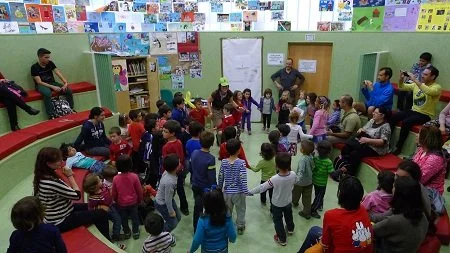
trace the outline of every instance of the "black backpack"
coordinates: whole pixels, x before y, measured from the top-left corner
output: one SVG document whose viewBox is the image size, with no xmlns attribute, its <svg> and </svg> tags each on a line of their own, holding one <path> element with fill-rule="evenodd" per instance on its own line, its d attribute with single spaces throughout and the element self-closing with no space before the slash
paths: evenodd
<svg viewBox="0 0 450 253">
<path fill-rule="evenodd" d="M 56 96 L 51 99 L 51 103 L 53 107 L 53 115 L 50 116 L 57 118 L 60 117 L 73 113 L 73 111 L 70 106 L 69 102 L 67 101 L 65 97 L 61 96 Z"/>
</svg>

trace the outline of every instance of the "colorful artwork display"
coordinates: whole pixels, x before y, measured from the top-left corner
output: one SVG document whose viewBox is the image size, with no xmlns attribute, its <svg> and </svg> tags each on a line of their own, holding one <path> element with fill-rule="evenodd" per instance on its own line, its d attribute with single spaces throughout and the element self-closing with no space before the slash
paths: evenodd
<svg viewBox="0 0 450 253">
<path fill-rule="evenodd" d="M 319 3 L 319 11 L 333 11 L 334 5 L 334 0 L 320 0 Z"/>
<path fill-rule="evenodd" d="M 385 11 L 383 27 L 383 31 L 414 31 L 416 28 L 417 20 L 420 8 L 420 5 L 416 4 L 412 4 L 408 5 L 394 5 L 386 6 Z"/>
<path fill-rule="evenodd" d="M 379 7 L 375 7 L 355 8 L 353 9 L 354 13 L 353 12 L 352 27 L 352 31 L 381 31 L 383 26 L 384 14 L 384 6 Z"/>
<path fill-rule="evenodd" d="M 450 3 L 442 3 L 438 4 L 421 4 L 418 17 L 417 27 L 417 31 L 434 32 L 440 32 L 449 31 L 450 29 L 449 25 L 450 21 Z"/>
</svg>

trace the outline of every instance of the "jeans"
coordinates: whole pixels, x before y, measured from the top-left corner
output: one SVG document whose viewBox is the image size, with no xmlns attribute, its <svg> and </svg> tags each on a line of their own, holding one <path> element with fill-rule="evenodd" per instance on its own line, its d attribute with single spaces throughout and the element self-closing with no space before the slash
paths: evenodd
<svg viewBox="0 0 450 253">
<path fill-rule="evenodd" d="M 132 231 L 135 235 L 135 233 L 139 233 L 139 224 L 140 224 L 139 220 L 138 209 L 138 205 L 136 204 L 134 205 L 124 207 L 118 206 L 117 205 L 118 214 L 119 212 L 122 222 L 122 224 L 123 230 L 125 234 L 129 234 L 130 233 L 130 229 L 128 221 L 129 218 L 131 218 L 132 224 Z"/>
<path fill-rule="evenodd" d="M 73 205 L 74 209 L 70 215 L 65 218 L 63 222 L 57 225 L 57 226 L 61 233 L 63 233 L 78 227 L 88 225 L 94 224 L 103 236 L 109 240 L 110 240 L 109 229 L 109 224 L 108 219 L 107 212 L 101 209 L 97 210 L 88 210 L 88 205 L 83 203 L 77 203 Z"/>
<path fill-rule="evenodd" d="M 108 146 L 99 146 L 97 147 L 93 147 L 85 150 L 86 154 L 93 156 L 98 156 L 109 157 L 110 153 L 109 148 Z"/>
<path fill-rule="evenodd" d="M 399 90 L 397 96 L 397 109 L 400 111 L 406 111 L 411 110 L 413 103 L 413 92 L 409 91 L 403 91 Z"/>
<path fill-rule="evenodd" d="M 284 220 L 288 231 L 294 231 L 294 227 L 295 227 L 293 220 L 292 211 L 292 204 L 288 204 L 287 206 L 283 207 L 279 207 L 272 205 L 271 207 L 276 234 L 277 234 L 280 241 L 282 242 L 286 242 L 286 232 L 284 227 L 283 218 L 284 216 Z"/>
<path fill-rule="evenodd" d="M 245 123 L 247 122 L 247 130 L 250 131 L 251 131 L 251 120 L 250 122 L 251 117 L 251 113 L 243 113 L 242 116 L 242 121 L 241 119 L 242 123 L 241 121 L 242 131 L 245 127 Z"/>
<path fill-rule="evenodd" d="M 271 114 L 262 114 L 263 127 L 266 129 L 269 129 L 270 128 L 271 120 Z"/>
<path fill-rule="evenodd" d="M 396 146 L 397 150 L 401 150 L 411 128 L 415 125 L 421 125 L 429 121 L 430 117 L 429 116 L 415 111 L 410 110 L 408 111 L 402 112 L 398 112 L 396 113 L 392 116 L 390 124 L 391 124 L 391 129 L 395 129 L 395 125 L 399 122 L 402 121 L 402 126 L 400 132 L 399 139 Z"/>
<path fill-rule="evenodd" d="M 114 238 L 118 238 L 120 234 L 122 224 L 122 220 L 118 211 L 117 210 L 116 206 L 112 205 L 109 210 L 108 215 L 108 219 L 112 221 L 113 225 L 112 232 L 112 237 Z"/>
<path fill-rule="evenodd" d="M 263 192 L 260 193 L 260 201 L 265 204 L 266 202 L 266 197 L 268 191 L 269 194 L 269 200 L 271 205 L 272 201 L 271 203 L 273 192 L 273 188 L 272 188 L 267 191 Z M 265 183 L 266 181 L 261 180 L 260 183 L 261 184 Z"/>
<path fill-rule="evenodd" d="M 194 233 L 196 230 L 198 221 L 203 211 L 203 198 L 205 193 L 203 189 L 198 187 L 192 186 L 192 188 L 194 199 L 194 206 L 193 221 Z"/>
<path fill-rule="evenodd" d="M 318 243 L 322 235 L 322 228 L 317 226 L 314 226 L 310 228 L 306 237 L 301 247 L 297 253 L 303 253 L 309 248 L 313 246 Z"/>
<path fill-rule="evenodd" d="M 44 100 L 45 109 L 48 116 L 54 115 L 53 114 L 53 107 L 51 101 L 52 94 L 52 90 L 51 89 L 47 87 L 42 85 L 38 85 L 37 87 L 37 91 L 43 96 Z M 71 108 L 73 109 L 74 105 L 73 96 L 72 92 L 68 87 L 64 92 L 61 90 L 60 94 L 63 94 L 66 98 Z M 54 82 L 50 84 L 58 87 L 62 87 L 64 85 L 57 82 Z"/>
<path fill-rule="evenodd" d="M 101 174 L 106 166 L 106 164 L 100 161 L 98 161 L 94 163 L 89 169 L 90 172 L 95 174 L 97 175 Z"/>
<path fill-rule="evenodd" d="M 0 84 L 0 100 L 5 106 L 7 110 L 9 121 L 12 130 L 18 123 L 16 107 L 17 106 L 24 110 L 24 111 L 29 112 L 32 108 L 28 105 L 20 98 L 14 94 L 7 88 L 5 84 Z"/>
<path fill-rule="evenodd" d="M 242 193 L 236 194 L 228 194 L 224 193 L 224 197 L 229 213 L 230 217 L 232 214 L 234 207 L 236 207 L 236 213 L 237 217 L 236 220 L 237 228 L 245 228 L 245 223 L 246 203 L 246 195 Z"/>
<path fill-rule="evenodd" d="M 321 135 L 314 135 L 312 141 L 316 144 L 321 141 L 324 140 L 328 139 L 327 138 L 327 134 L 323 134 Z"/>
<path fill-rule="evenodd" d="M 184 187 L 185 179 L 187 171 L 188 170 L 184 169 L 182 171 L 178 173 L 177 182 L 177 188 L 176 188 L 180 203 L 180 210 L 184 211 L 188 211 L 188 204 Z"/>
<path fill-rule="evenodd" d="M 294 185 L 294 187 L 292 191 L 292 202 L 294 205 L 298 205 L 300 197 L 302 200 L 303 209 L 301 212 L 308 216 L 312 215 L 311 214 L 311 206 L 312 192 L 313 186 L 312 184 L 307 186 Z"/>
<path fill-rule="evenodd" d="M 354 175 L 356 175 L 356 171 L 361 162 L 361 159 L 365 157 L 374 157 L 379 156 L 379 154 L 367 144 L 360 144 L 358 140 L 354 139 L 349 139 L 344 147 L 341 152 L 341 155 L 344 156 L 349 163 L 349 166 L 346 167 L 347 171 L 347 174 Z"/>
<path fill-rule="evenodd" d="M 318 211 L 318 209 L 323 208 L 323 203 L 324 197 L 326 190 L 326 186 L 322 186 L 314 185 L 314 189 L 315 197 L 311 207 L 311 212 L 313 213 Z"/>
<path fill-rule="evenodd" d="M 165 221 L 164 226 L 164 231 L 169 232 L 170 232 L 174 229 L 175 229 L 178 223 L 181 219 L 181 214 L 174 199 L 172 199 L 172 205 L 176 215 L 175 217 L 170 217 L 169 212 L 166 205 L 164 204 L 162 205 L 158 204 L 155 200 L 155 206 L 156 210 L 160 213 L 164 220 Z"/>
</svg>

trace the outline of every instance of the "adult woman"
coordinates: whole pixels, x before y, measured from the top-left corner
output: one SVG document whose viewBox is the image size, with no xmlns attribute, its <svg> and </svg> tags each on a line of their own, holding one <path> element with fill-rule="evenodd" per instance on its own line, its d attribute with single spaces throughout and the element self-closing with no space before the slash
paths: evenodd
<svg viewBox="0 0 450 253">
<path fill-rule="evenodd" d="M 15 131 L 19 130 L 16 107 L 16 105 L 31 115 L 37 115 L 40 111 L 32 108 L 23 101 L 22 97 L 27 95 L 26 91 L 21 87 L 14 82 L 7 79 L 3 76 L 0 71 L 0 100 L 5 106 L 7 110 L 10 124 L 11 131 Z"/>
<path fill-rule="evenodd" d="M 391 203 L 393 214 L 387 217 L 382 221 L 376 223 L 373 227 L 377 252 L 416 252 L 425 238 L 428 230 L 428 221 L 424 213 L 424 208 L 421 195 L 421 185 L 411 177 L 398 177 L 394 184 L 394 192 L 393 199 Z"/>
<path fill-rule="evenodd" d="M 78 150 L 84 150 L 87 154 L 95 156 L 100 156 L 109 157 L 109 146 L 111 142 L 106 136 L 105 128 L 103 122 L 105 118 L 105 114 L 102 108 L 98 107 L 95 107 L 90 110 L 89 119 L 84 122 L 82 126 L 81 131 L 74 144 L 75 148 Z"/>
<path fill-rule="evenodd" d="M 423 185 L 437 190 L 442 195 L 444 191 L 444 185 L 446 170 L 446 162 L 442 152 L 442 136 L 440 131 L 438 128 L 431 126 L 423 126 L 419 134 L 419 137 L 418 141 L 419 147 L 413 157 L 413 161 L 417 163 L 420 167 L 422 175 L 420 181 Z"/>
<path fill-rule="evenodd" d="M 45 208 L 45 212 L 44 223 L 53 224 L 59 228 L 60 232 L 65 232 L 80 226 L 85 225 L 95 224 L 98 229 L 106 238 L 110 239 L 109 234 L 109 227 L 107 213 L 105 210 L 101 209 L 89 211 L 87 204 L 74 204 L 72 200 L 79 200 L 81 196 L 80 190 L 73 176 L 72 170 L 64 166 L 63 171 L 69 182 L 69 186 L 57 176 L 55 170 L 61 168 L 62 164 L 62 156 L 61 151 L 55 148 L 45 147 L 40 150 L 36 159 L 33 184 L 34 188 L 34 195 L 37 196 Z"/>
<path fill-rule="evenodd" d="M 227 79 L 224 77 L 220 77 L 219 82 L 218 89 L 211 93 L 210 97 L 208 97 L 208 108 L 213 121 L 214 126 L 219 126 L 222 120 L 223 114 L 222 110 L 223 110 L 225 104 L 230 103 L 235 104 L 233 100 L 233 94 L 229 88 L 229 84 Z"/>
<path fill-rule="evenodd" d="M 337 195 L 339 204 L 342 208 L 336 208 L 325 212 L 323 222 L 323 230 L 319 227 L 315 226 L 311 228 L 303 244 L 298 253 L 302 253 L 312 246 L 317 247 L 321 247 L 328 252 L 333 252 L 337 253 L 344 252 L 348 253 L 357 252 L 372 253 L 373 249 L 372 241 L 372 226 L 370 222 L 369 216 L 365 208 L 360 205 L 364 192 L 362 185 L 356 177 L 350 176 L 345 176 L 339 183 Z M 320 240 L 320 244 L 315 245 Z"/>
<path fill-rule="evenodd" d="M 441 132 L 442 135 L 445 135 L 450 133 L 450 103 L 448 103 L 446 107 L 440 112 L 439 117 L 438 119 L 431 120 L 424 124 L 424 126 L 433 126 L 438 127 Z"/>
<path fill-rule="evenodd" d="M 357 137 L 349 139 L 345 144 L 344 148 L 342 149 L 340 159 L 342 159 L 342 166 L 339 168 L 341 172 L 347 173 L 351 175 L 355 175 L 357 169 L 363 157 L 378 156 L 387 154 L 389 150 L 389 141 L 391 134 L 391 130 L 388 121 L 390 113 L 387 109 L 376 107 L 373 112 L 373 118 L 367 122 L 365 126 L 357 131 Z"/>
</svg>

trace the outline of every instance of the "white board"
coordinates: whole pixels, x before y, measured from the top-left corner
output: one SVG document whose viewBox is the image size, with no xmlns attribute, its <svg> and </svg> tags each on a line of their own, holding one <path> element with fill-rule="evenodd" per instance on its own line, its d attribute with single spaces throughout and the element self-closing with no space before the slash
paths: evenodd
<svg viewBox="0 0 450 253">
<path fill-rule="evenodd" d="M 237 39 L 222 39 L 222 72 L 224 77 L 228 78 L 230 85 L 231 91 L 238 90 L 242 91 L 246 88 L 251 89 L 253 98 L 259 103 L 261 95 L 262 83 L 262 38 L 241 38 Z M 251 121 L 261 121 L 261 115 L 256 106 L 252 105 L 252 110 Z"/>
</svg>

